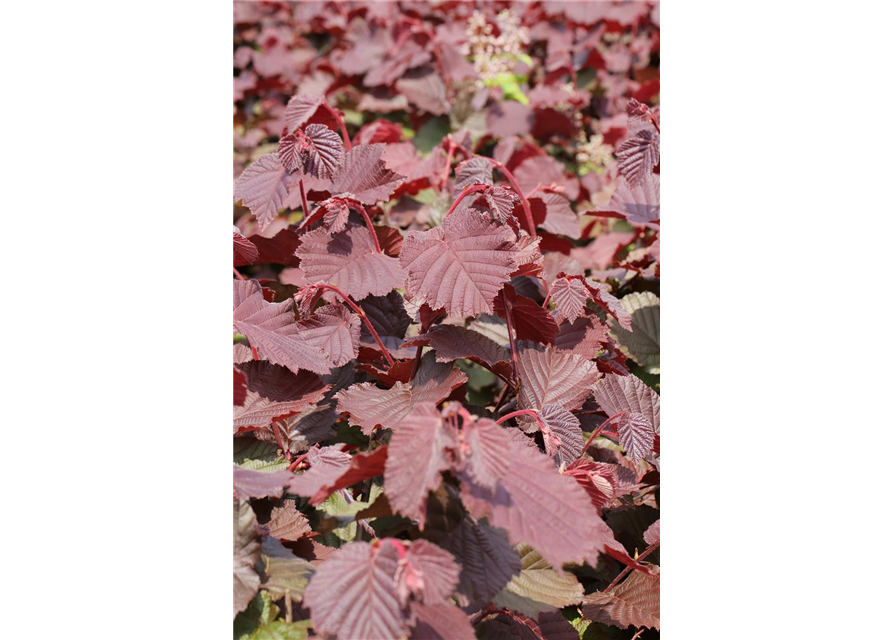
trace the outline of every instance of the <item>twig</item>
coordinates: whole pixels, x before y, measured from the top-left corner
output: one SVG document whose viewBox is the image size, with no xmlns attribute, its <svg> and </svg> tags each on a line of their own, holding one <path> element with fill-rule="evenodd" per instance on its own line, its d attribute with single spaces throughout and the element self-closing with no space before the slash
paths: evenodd
<svg viewBox="0 0 893 640">
<path fill-rule="evenodd" d="M 609 593 L 620 581 L 624 577 L 633 570 L 632 566 L 627 565 L 624 569 L 601 593 Z M 656 549 L 660 544 L 660 540 L 651 545 L 640 555 L 636 559 L 637 562 L 643 559 Z"/>
<path fill-rule="evenodd" d="M 348 151 L 351 149 L 351 144 L 344 121 L 339 111 L 330 106 L 324 99 L 322 105 L 337 121 L 340 126 L 341 132 L 344 142 L 345 150 Z"/>
<path fill-rule="evenodd" d="M 303 178 L 303 175 L 299 180 L 299 186 L 302 203 L 302 206 L 304 210 L 304 218 L 305 220 L 309 219 L 310 215 L 310 210 L 308 204 Z"/>
<path fill-rule="evenodd" d="M 511 349 L 513 372 L 513 379 L 516 383 L 518 380 L 518 359 L 516 349 L 512 319 L 512 308 L 505 295 L 505 289 L 501 289 L 501 294 L 506 313 L 507 328 Z"/>
<path fill-rule="evenodd" d="M 383 343 L 379 335 L 363 310 L 342 291 L 337 286 L 326 283 L 319 283 L 314 286 L 323 291 L 328 290 L 333 292 L 340 296 L 364 322 L 372 335 L 390 366 L 394 366 L 395 363 L 389 352 Z"/>
<path fill-rule="evenodd" d="M 374 226 L 370 217 L 364 206 L 358 202 L 355 202 L 351 204 L 363 217 L 371 235 L 375 249 L 377 253 L 382 253 L 382 251 Z"/>
<path fill-rule="evenodd" d="M 291 463 L 291 456 L 290 452 L 284 445 L 281 438 L 278 426 L 278 422 L 273 422 L 272 426 L 278 447 L 283 451 L 283 454 L 288 462 Z"/>
<path fill-rule="evenodd" d="M 243 281 L 247 279 L 235 268 L 237 267 L 233 267 L 233 273 L 235 274 L 236 278 Z"/>
<path fill-rule="evenodd" d="M 589 446 L 594 440 L 603 430 L 608 424 L 618 417 L 626 413 L 626 411 L 622 411 L 610 417 L 597 428 L 590 437 L 585 444 L 583 448 L 583 452 L 587 451 Z"/>
<path fill-rule="evenodd" d="M 490 185 L 476 184 L 466 186 L 462 193 L 460 193 L 447 212 L 444 217 L 445 218 L 449 216 L 466 196 L 472 193 L 486 191 L 490 188 Z"/>
<path fill-rule="evenodd" d="M 496 420 L 497 425 L 511 418 L 521 415 L 528 415 L 533 417 L 537 421 L 540 426 L 541 430 L 545 433 L 548 429 L 542 421 L 539 415 L 534 410 L 521 409 L 523 410 L 517 410 L 506 415 Z"/>
<path fill-rule="evenodd" d="M 498 161 L 492 158 L 487 158 L 493 166 L 500 170 L 519 196 L 526 219 L 526 223 L 528 227 L 528 231 L 532 237 L 536 237 L 536 231 L 529 203 L 525 195 L 518 184 L 515 178 L 505 165 Z"/>
</svg>

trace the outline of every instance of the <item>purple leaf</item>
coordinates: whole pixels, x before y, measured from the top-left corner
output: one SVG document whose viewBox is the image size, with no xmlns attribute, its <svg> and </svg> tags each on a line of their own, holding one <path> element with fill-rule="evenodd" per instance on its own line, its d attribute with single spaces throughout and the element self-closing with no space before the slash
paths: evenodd
<svg viewBox="0 0 893 640">
<path fill-rule="evenodd" d="M 660 519 L 651 524 L 648 528 L 644 533 L 644 540 L 648 545 L 652 545 L 656 544 L 660 542 Z"/>
<path fill-rule="evenodd" d="M 380 144 L 358 145 L 345 153 L 342 167 L 333 181 L 332 195 L 356 200 L 364 204 L 371 205 L 381 201 L 386 201 L 394 191 L 406 178 L 387 168 L 381 158 L 386 145 Z"/>
<path fill-rule="evenodd" d="M 619 172 L 632 187 L 638 186 L 660 161 L 660 135 L 650 129 L 646 128 L 639 131 L 635 135 L 624 142 L 617 148 L 616 152 Z"/>
<path fill-rule="evenodd" d="M 269 303 L 264 299 L 261 286 L 256 280 L 233 280 L 233 325 L 237 331 L 247 337 L 251 345 L 257 349 L 259 355 L 273 363 L 285 366 L 296 374 L 302 369 L 322 374 L 328 373 L 331 368 L 329 356 L 319 347 L 308 343 L 299 335 L 299 329 L 294 316 L 293 301 L 289 299 L 279 303 Z"/>
<path fill-rule="evenodd" d="M 348 224 L 344 230 L 331 236 L 325 228 L 316 229 L 304 235 L 296 254 L 301 260 L 301 266 L 308 281 L 332 283 L 357 301 L 369 295 L 384 296 L 396 287 L 402 286 L 405 276 L 397 259 L 376 251 L 368 229 L 364 225 Z"/>
<path fill-rule="evenodd" d="M 611 341 L 608 333 L 608 329 L 601 320 L 592 313 L 587 312 L 572 323 L 565 322 L 561 324 L 555 342 L 555 349 L 563 351 L 568 351 L 584 357 L 587 360 L 596 357 L 601 350 Z"/>
<path fill-rule="evenodd" d="M 359 340 L 361 320 L 343 305 L 339 304 L 329 304 L 318 309 L 309 317 L 297 323 L 301 338 L 307 343 L 319 347 L 326 354 L 333 368 L 341 366 L 358 356 Z"/>
<path fill-rule="evenodd" d="M 233 432 L 246 428 L 265 427 L 277 421 L 298 414 L 321 399 L 329 387 L 323 384 L 317 375 L 302 370 L 295 374 L 283 367 L 263 361 L 250 361 L 240 366 L 239 370 L 247 376 L 247 389 L 245 401 L 242 405 L 234 406 L 233 415 Z"/>
<path fill-rule="evenodd" d="M 649 418 L 640 413 L 632 412 L 625 412 L 615 422 L 620 442 L 627 454 L 633 461 L 637 462 L 650 454 L 653 448 L 654 438 L 654 428 Z"/>
<path fill-rule="evenodd" d="M 442 226 L 424 232 L 412 231 L 406 238 L 400 256 L 400 264 L 408 273 L 406 284 L 408 292 L 415 298 L 428 303 L 432 309 L 445 308 L 449 316 L 458 317 L 493 312 L 493 300 L 517 266 L 516 258 L 518 250 L 514 234 L 509 227 L 501 225 L 470 209 L 463 209 L 446 218 Z"/>
<path fill-rule="evenodd" d="M 564 194 L 550 190 L 541 191 L 529 199 L 532 207 L 535 201 L 541 201 L 546 213 L 544 222 L 539 226 L 552 233 L 566 236 L 578 240 L 581 236 L 580 224 L 578 215 L 571 209 L 569 200 Z"/>
<path fill-rule="evenodd" d="M 415 377 L 409 384 L 398 382 L 390 390 L 379 389 L 368 383 L 357 384 L 336 394 L 339 411 L 350 413 L 350 424 L 360 426 L 365 434 L 369 435 L 375 427 L 393 428 L 419 403 L 438 403 L 450 395 L 453 389 L 467 381 L 467 376 L 450 364 L 442 364 L 435 362 L 434 353 L 428 353 L 423 356 Z"/>
<path fill-rule="evenodd" d="M 233 256 L 234 266 L 243 266 L 253 264 L 259 260 L 259 252 L 257 247 L 248 239 L 234 226 L 233 229 Z"/>
<path fill-rule="evenodd" d="M 609 416 L 625 411 L 642 414 L 654 428 L 656 434 L 660 434 L 660 396 L 637 377 L 630 375 L 608 374 L 596 382 L 592 389 L 594 398 L 602 409 Z"/>
<path fill-rule="evenodd" d="M 570 411 L 578 409 L 583 403 L 590 392 L 590 387 L 595 381 L 598 375 L 595 364 L 580 356 L 529 342 L 520 344 L 518 360 L 518 371 L 521 381 L 518 405 L 520 409 L 531 409 L 539 411 L 547 404 L 556 405 Z M 523 421 L 529 425 L 531 421 Z"/>
<path fill-rule="evenodd" d="M 635 571 L 610 593 L 596 592 L 584 597 L 582 611 L 584 617 L 593 621 L 615 626 L 625 629 L 630 625 L 660 629 L 660 567 L 651 567 L 656 576 L 651 576 L 641 571 Z"/>
<path fill-rule="evenodd" d="M 480 333 L 455 325 L 436 325 L 426 334 L 430 339 L 430 345 L 434 350 L 437 362 L 451 362 L 460 358 L 465 358 L 482 361 L 490 366 L 494 366 L 501 362 L 510 362 L 511 357 L 509 350 Z"/>
<path fill-rule="evenodd" d="M 246 168 L 235 182 L 234 187 L 234 198 L 241 201 L 256 217 L 261 232 L 274 220 L 288 195 L 289 176 L 276 154 L 267 154 L 262 156 Z"/>
<path fill-rule="evenodd" d="M 581 456 L 583 452 L 584 440 L 579 420 L 565 408 L 552 404 L 546 404 L 538 414 L 549 432 L 543 434 L 547 454 L 551 456 L 557 465 L 569 464 Z"/>
<path fill-rule="evenodd" d="M 453 188 L 453 198 L 457 197 L 463 191 L 466 186 L 477 184 L 493 185 L 493 166 L 490 160 L 483 157 L 476 156 L 462 162 L 456 168 L 456 176 Z"/>
<path fill-rule="evenodd" d="M 476 602 L 488 602 L 508 584 L 512 577 L 520 573 L 521 565 L 519 555 L 508 541 L 505 531 L 488 526 L 485 522 L 477 522 L 467 514 L 461 524 L 451 532 L 444 545 L 461 563 L 462 569 L 456 595 L 458 603 L 464 607 Z"/>
<path fill-rule="evenodd" d="M 562 277 L 555 280 L 550 290 L 551 298 L 555 305 L 560 317 L 566 318 L 572 323 L 581 316 L 586 305 L 586 301 L 590 299 L 587 289 L 581 280 L 575 279 L 569 279 Z"/>
<path fill-rule="evenodd" d="M 572 478 L 561 475 L 549 458 L 541 452 L 520 431 L 510 431 L 511 445 L 508 455 L 510 464 L 494 491 L 474 484 L 466 475 L 462 482 L 462 501 L 475 518 L 487 517 L 492 525 L 505 529 L 512 544 L 529 543 L 554 567 L 559 568 L 565 563 L 582 563 L 588 560 L 593 567 L 596 562 L 596 556 L 608 545 L 617 544 L 610 532 L 595 512 L 586 493 Z"/>
<path fill-rule="evenodd" d="M 319 566 L 306 589 L 303 602 L 310 610 L 316 633 L 354 640 L 379 640 L 385 638 L 400 638 L 407 636 L 402 607 L 398 597 L 395 575 L 398 569 L 398 553 L 392 544 L 381 544 L 375 547 L 365 542 L 353 542 L 336 551 L 330 558 Z"/>
<path fill-rule="evenodd" d="M 399 513 L 418 522 L 419 529 L 424 529 L 427 499 L 429 491 L 437 489 L 442 482 L 441 473 L 452 466 L 446 450 L 456 448 L 455 431 L 446 428 L 440 413 L 431 402 L 416 404 L 411 412 L 392 427 L 394 431 L 389 444 L 389 453 L 384 473 L 384 491 L 392 507 Z"/>
<path fill-rule="evenodd" d="M 235 494 L 241 499 L 258 498 L 270 496 L 278 498 L 282 496 L 283 488 L 295 476 L 287 471 L 261 472 L 235 465 L 233 465 L 233 478 Z"/>
</svg>

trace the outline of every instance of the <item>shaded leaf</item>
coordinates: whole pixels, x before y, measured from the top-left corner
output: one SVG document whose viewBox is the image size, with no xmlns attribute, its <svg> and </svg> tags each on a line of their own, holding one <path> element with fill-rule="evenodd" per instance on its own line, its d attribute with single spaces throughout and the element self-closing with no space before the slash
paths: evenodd
<svg viewBox="0 0 893 640">
<path fill-rule="evenodd" d="M 442 364 L 435 362 L 434 353 L 428 353 L 423 356 L 415 377 L 409 384 L 397 382 L 390 390 L 379 389 L 368 383 L 357 384 L 337 394 L 339 411 L 350 413 L 350 424 L 359 425 L 368 436 L 375 427 L 393 428 L 419 403 L 438 403 L 450 395 L 453 389 L 467 381 L 467 376 L 450 364 Z"/>
<path fill-rule="evenodd" d="M 507 534 L 503 530 L 490 527 L 485 521 L 476 521 L 466 514 L 460 525 L 451 532 L 443 544 L 459 561 L 462 568 L 456 594 L 457 601 L 464 607 L 476 602 L 489 602 L 512 578 L 520 573 L 521 563 L 519 555 L 508 541 Z"/>
<path fill-rule="evenodd" d="M 469 475 L 475 484 L 490 489 L 495 489 L 500 478 L 504 476 L 510 464 L 510 451 L 512 447 L 508 431 L 492 420 L 485 418 L 481 418 L 473 422 L 464 424 L 461 434 L 462 445 L 460 453 L 461 458 L 464 462 L 464 469 Z"/>
<path fill-rule="evenodd" d="M 404 177 L 387 168 L 381 158 L 386 145 L 377 143 L 369 145 L 360 145 L 353 147 L 344 154 L 343 165 L 333 180 L 332 191 L 333 196 L 353 199 L 368 205 L 387 200 L 397 187 L 404 181 Z"/>
<path fill-rule="evenodd" d="M 638 413 L 644 415 L 653 426 L 655 433 L 660 434 L 660 396 L 640 379 L 632 375 L 625 376 L 616 374 L 607 374 L 592 387 L 593 395 L 602 410 L 610 416 L 623 411 Z"/>
<path fill-rule="evenodd" d="M 419 403 L 395 425 L 383 425 L 395 429 L 389 444 L 389 454 L 384 473 L 384 489 L 391 505 L 398 512 L 413 520 L 418 520 L 419 530 L 424 528 L 428 492 L 437 489 L 442 481 L 441 474 L 451 466 L 445 450 L 455 448 L 455 433 L 445 428 L 443 418 L 432 402 Z"/>
<path fill-rule="evenodd" d="M 596 622 L 626 628 L 630 625 L 660 629 L 660 567 L 653 567 L 656 576 L 650 576 L 643 572 L 635 571 L 609 594 L 598 592 L 586 596 L 583 600 L 582 612 L 585 617 Z"/>
<path fill-rule="evenodd" d="M 452 604 L 424 605 L 413 601 L 411 608 L 412 616 L 415 621 L 410 640 L 476 640 L 474 629 L 465 613 Z"/>
<path fill-rule="evenodd" d="M 634 224 L 642 224 L 654 222 L 660 218 L 660 176 L 652 173 L 647 173 L 637 185 L 632 186 L 624 178 L 619 181 L 608 205 L 596 208 L 596 212 L 602 212 L 618 214 Z"/>
<path fill-rule="evenodd" d="M 313 533 L 308 520 L 296 507 L 296 502 L 292 499 L 282 501 L 282 505 L 273 508 L 267 527 L 270 535 L 281 540 L 296 541 Z"/>
<path fill-rule="evenodd" d="M 319 347 L 327 356 L 332 368 L 344 365 L 357 356 L 359 345 L 360 326 L 362 321 L 341 304 L 329 304 L 318 309 L 309 317 L 297 323 L 300 336 L 306 343 Z"/>
<path fill-rule="evenodd" d="M 540 412 L 546 404 L 556 405 L 570 411 L 576 410 L 582 405 L 598 375 L 595 364 L 582 357 L 565 351 L 559 351 L 550 346 L 545 346 L 527 342 L 519 344 L 518 363 L 518 372 L 521 382 L 518 405 L 520 409 L 532 409 Z"/>
<path fill-rule="evenodd" d="M 560 574 L 533 548 L 527 544 L 518 544 L 516 548 L 521 560 L 521 570 L 496 597 L 494 601 L 498 606 L 510 609 L 531 617 L 537 617 L 540 613 L 579 603 L 583 596 L 583 587 L 571 573 Z"/>
<path fill-rule="evenodd" d="M 235 494 L 241 499 L 246 500 L 253 497 L 258 498 L 270 496 L 279 498 L 282 494 L 283 487 L 289 483 L 293 476 L 289 471 L 275 471 L 269 472 L 257 471 L 237 465 L 233 465 L 233 478 Z"/>
<path fill-rule="evenodd" d="M 252 361 L 239 366 L 240 371 L 247 376 L 247 387 L 246 398 L 243 405 L 233 407 L 233 428 L 234 432 L 242 428 L 263 427 L 277 421 L 299 413 L 320 400 L 328 389 L 317 375 L 302 370 L 296 375 L 287 369 L 264 361 Z"/>
<path fill-rule="evenodd" d="M 621 303 L 631 316 L 632 331 L 628 331 L 619 326 L 616 322 L 612 323 L 612 332 L 619 346 L 633 361 L 642 366 L 650 373 L 660 373 L 660 299 L 651 292 L 634 292 L 621 299 Z"/>
<path fill-rule="evenodd" d="M 256 518 L 248 502 L 234 499 L 233 504 L 233 568 L 234 596 L 233 617 L 245 609 L 254 597 L 260 585 L 260 578 L 254 570 L 254 565 L 260 557 L 261 547 L 256 526 Z"/>
</svg>

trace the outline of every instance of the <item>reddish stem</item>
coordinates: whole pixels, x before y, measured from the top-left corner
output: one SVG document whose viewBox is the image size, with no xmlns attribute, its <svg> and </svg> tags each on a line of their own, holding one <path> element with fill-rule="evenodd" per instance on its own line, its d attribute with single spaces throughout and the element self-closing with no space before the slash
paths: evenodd
<svg viewBox="0 0 893 640">
<path fill-rule="evenodd" d="M 448 211 L 445 215 L 444 218 L 448 217 L 457 207 L 464 198 L 468 195 L 475 192 L 483 192 L 489 190 L 490 185 L 476 184 L 466 186 L 453 203 Z"/>
<path fill-rule="evenodd" d="M 289 472 L 294 472 L 299 464 L 304 461 L 309 454 L 309 450 L 296 458 L 288 469 Z M 314 446 L 318 447 L 318 444 Z"/>
<path fill-rule="evenodd" d="M 610 417 L 597 428 L 590 437 L 585 444 L 583 450 L 585 452 L 594 440 L 607 426 L 611 422 L 618 417 L 626 413 L 626 411 L 622 411 Z"/>
<path fill-rule="evenodd" d="M 522 410 L 516 410 L 496 420 L 496 423 L 499 424 L 511 418 L 521 415 L 529 415 L 536 419 L 542 431 L 546 433 L 547 428 L 539 416 L 535 411 L 526 409 Z"/>
<path fill-rule="evenodd" d="M 307 200 L 303 177 L 299 178 L 299 186 L 303 209 L 304 209 L 304 218 L 305 220 L 309 219 L 310 215 L 310 211 Z"/>
<path fill-rule="evenodd" d="M 633 566 L 627 565 L 624 569 L 601 593 L 609 593 L 620 581 L 624 577 L 633 570 Z M 637 562 L 645 558 L 657 548 L 660 544 L 660 539 L 658 541 L 651 545 L 640 555 L 636 559 Z"/>
<path fill-rule="evenodd" d="M 272 426 L 275 436 L 278 447 L 283 451 L 283 455 L 285 456 L 287 461 L 291 462 L 291 455 L 288 449 L 284 445 L 281 438 L 277 422 L 273 422 Z"/>
<path fill-rule="evenodd" d="M 492 158 L 488 158 L 492 165 L 500 170 L 519 196 L 525 216 L 528 231 L 533 238 L 537 236 L 532 214 L 528 200 L 513 175 L 506 166 Z"/>
<path fill-rule="evenodd" d="M 546 297 L 542 305 L 542 308 L 546 309 L 550 301 L 551 297 L 551 291 Z"/>
<path fill-rule="evenodd" d="M 505 294 L 505 289 L 502 289 L 501 293 L 506 313 L 507 328 L 511 349 L 513 372 L 513 379 L 516 383 L 518 380 L 518 359 L 516 349 L 512 319 L 512 308 Z"/>
<path fill-rule="evenodd" d="M 235 268 L 237 267 L 233 267 L 233 273 L 235 274 L 236 278 L 243 281 L 247 279 Z"/>
<path fill-rule="evenodd" d="M 372 237 L 374 246 L 377 253 L 382 253 L 382 251 L 374 226 L 370 217 L 364 206 L 356 201 L 353 206 L 363 217 Z"/>
<path fill-rule="evenodd" d="M 251 349 L 254 361 L 255 360 L 259 360 L 258 352 L 257 351 L 256 347 L 252 346 L 251 345 Z"/>
<path fill-rule="evenodd" d="M 344 142 L 345 150 L 349 151 L 351 148 L 351 144 L 344 121 L 339 111 L 330 106 L 327 102 L 323 101 L 322 105 L 337 121 L 340 126 L 341 132 Z"/>
<path fill-rule="evenodd" d="M 365 312 L 342 291 L 336 286 L 325 283 L 320 283 L 313 286 L 321 290 L 328 290 L 333 292 L 340 296 L 364 322 L 372 335 L 390 366 L 395 365 L 394 361 Z"/>
</svg>

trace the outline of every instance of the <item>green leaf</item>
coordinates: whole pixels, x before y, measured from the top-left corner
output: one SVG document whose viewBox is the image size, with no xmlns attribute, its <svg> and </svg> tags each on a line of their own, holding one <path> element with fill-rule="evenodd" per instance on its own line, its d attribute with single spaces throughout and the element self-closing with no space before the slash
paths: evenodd
<svg viewBox="0 0 893 640">
<path fill-rule="evenodd" d="M 262 586 L 275 599 L 284 598 L 287 592 L 294 603 L 300 602 L 307 585 L 315 570 L 312 564 L 306 560 L 296 556 L 277 539 L 271 537 L 264 541 L 261 558 L 263 562 L 266 580 Z"/>
<path fill-rule="evenodd" d="M 494 602 L 497 606 L 511 609 L 529 617 L 536 618 L 541 612 L 550 611 L 581 602 L 583 595 L 583 587 L 571 573 L 561 575 L 531 547 L 525 544 L 520 544 L 515 547 L 521 556 L 522 568 L 520 575 L 514 576 L 507 586 L 495 597 Z"/>
<path fill-rule="evenodd" d="M 362 113 L 358 111 L 348 109 L 343 111 L 343 119 L 345 123 L 359 127 L 363 125 L 364 118 Z"/>
<path fill-rule="evenodd" d="M 367 501 L 357 500 L 349 502 L 340 491 L 335 493 L 318 506 L 317 510 L 323 516 L 318 529 L 327 532 L 317 537 L 318 541 L 329 546 L 339 547 L 344 543 L 355 540 L 358 532 L 358 524 L 356 520 L 356 514 L 372 505 L 383 491 L 382 487 L 378 485 L 373 485 L 370 491 L 370 497 Z"/>
<path fill-rule="evenodd" d="M 504 72 L 499 74 L 494 78 L 484 83 L 489 86 L 496 86 L 502 89 L 505 99 L 517 101 L 523 104 L 529 104 L 529 99 L 523 92 L 519 84 L 518 76 L 512 73 Z"/>
<path fill-rule="evenodd" d="M 450 131 L 449 121 L 444 117 L 431 118 L 418 129 L 417 134 L 412 140 L 413 145 L 422 153 L 428 153 L 434 149 Z"/>
<path fill-rule="evenodd" d="M 258 471 L 271 472 L 286 469 L 288 465 L 287 460 L 279 455 L 277 446 L 273 443 L 259 440 L 252 437 L 233 438 L 233 462 L 239 466 Z"/>
<path fill-rule="evenodd" d="M 646 291 L 632 293 L 621 299 L 622 306 L 631 314 L 632 331 L 624 330 L 612 317 L 611 322 L 611 332 L 624 354 L 640 365 L 644 367 L 648 373 L 660 374 L 660 300 L 655 294 Z"/>
</svg>

